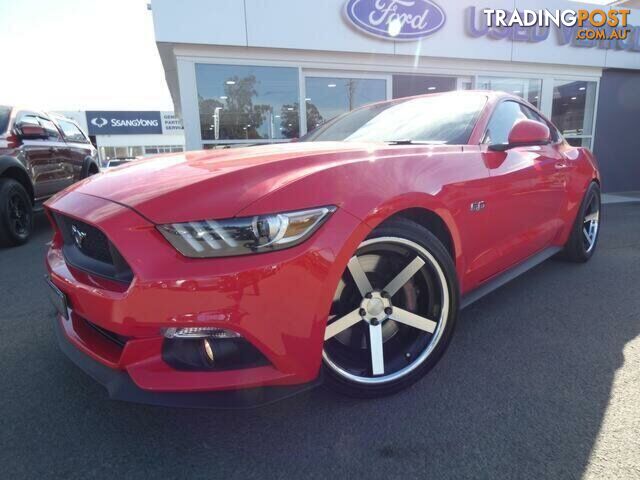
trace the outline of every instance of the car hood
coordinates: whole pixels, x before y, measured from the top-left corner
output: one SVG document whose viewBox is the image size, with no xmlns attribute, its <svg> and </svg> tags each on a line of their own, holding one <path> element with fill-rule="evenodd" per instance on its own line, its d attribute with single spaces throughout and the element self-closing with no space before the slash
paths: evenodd
<svg viewBox="0 0 640 480">
<path fill-rule="evenodd" d="M 135 162 L 92 177 L 72 188 L 77 192 L 110 200 L 134 209 L 154 223 L 166 223 L 192 221 L 210 218 L 230 218 L 260 198 L 301 178 L 327 168 L 348 162 L 362 161 L 376 155 L 377 149 L 387 147 L 381 144 L 364 144 L 336 142 L 294 142 L 294 143 L 171 154 Z"/>
</svg>

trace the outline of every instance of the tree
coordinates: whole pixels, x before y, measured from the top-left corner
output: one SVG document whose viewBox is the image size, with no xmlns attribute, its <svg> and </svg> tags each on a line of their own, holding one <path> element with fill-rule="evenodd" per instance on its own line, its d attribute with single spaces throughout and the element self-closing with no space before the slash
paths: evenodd
<svg viewBox="0 0 640 480">
<path fill-rule="evenodd" d="M 321 125 L 325 121 L 323 117 L 320 113 L 317 107 L 312 103 L 308 101 L 306 104 L 306 116 L 307 132 L 311 131 Z"/>
<path fill-rule="evenodd" d="M 225 85 L 226 106 L 221 113 L 225 117 L 221 122 L 221 137 L 237 139 L 248 138 L 254 139 L 263 137 L 257 132 L 264 122 L 266 113 L 270 111 L 269 105 L 253 105 L 253 97 L 258 95 L 256 88 L 257 80 L 254 75 L 250 75 L 243 78 L 235 76 L 226 80 Z"/>
<path fill-rule="evenodd" d="M 212 98 L 205 98 L 199 95 L 199 104 L 201 120 L 201 125 L 203 138 L 214 139 L 214 131 L 211 127 L 214 123 L 215 108 L 219 108 L 220 134 L 220 139 L 257 139 L 262 138 L 258 132 L 265 120 L 266 114 L 271 111 L 270 105 L 253 105 L 253 97 L 258 95 L 256 88 L 258 82 L 254 74 L 243 78 L 236 76 L 231 77 L 225 80 L 224 93 L 224 103 Z"/>
<path fill-rule="evenodd" d="M 299 103 L 297 102 L 291 104 L 286 104 L 282 106 L 280 114 L 281 122 L 281 126 L 280 130 L 283 137 L 288 138 L 297 138 L 299 135 Z"/>
</svg>

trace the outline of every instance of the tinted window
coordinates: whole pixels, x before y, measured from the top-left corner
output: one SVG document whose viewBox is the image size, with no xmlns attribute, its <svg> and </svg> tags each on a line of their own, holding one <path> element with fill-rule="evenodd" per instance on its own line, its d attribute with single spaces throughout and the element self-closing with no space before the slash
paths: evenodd
<svg viewBox="0 0 640 480">
<path fill-rule="evenodd" d="M 362 108 L 342 116 L 320 128 L 304 138 L 304 141 L 380 141 L 386 142 L 401 141 L 427 142 L 441 144 L 466 144 L 476 122 L 478 116 L 486 102 L 486 97 L 481 95 L 447 94 L 440 96 L 426 97 L 374 105 Z"/>
<path fill-rule="evenodd" d="M 307 130 L 310 131 L 337 116 L 368 104 L 386 100 L 386 81 L 379 79 L 349 78 L 307 77 L 305 81 L 306 98 L 305 98 L 307 122 Z"/>
<path fill-rule="evenodd" d="M 491 144 L 507 144 L 510 131 L 515 123 L 523 119 L 527 119 L 527 117 L 523 112 L 519 103 L 507 101 L 498 105 L 492 116 L 487 129 L 484 143 Z"/>
<path fill-rule="evenodd" d="M 10 107 L 0 106 L 0 134 L 4 133 L 6 130 L 8 126 L 9 121 L 11 112 L 11 108 Z"/>
<path fill-rule="evenodd" d="M 50 120 L 43 117 L 38 117 L 41 126 L 44 128 L 48 135 L 50 141 L 60 141 L 61 139 L 59 132 L 54 123 Z"/>
<path fill-rule="evenodd" d="M 552 111 L 552 119 L 565 136 L 591 136 L 593 132 L 594 114 L 595 110 L 597 83 L 593 82 L 560 80 L 554 81 L 554 89 Z"/>
<path fill-rule="evenodd" d="M 542 86 L 542 81 L 538 79 L 515 78 L 493 77 L 488 77 L 480 76 L 477 81 L 477 88 L 486 90 L 501 91 L 516 95 L 532 104 L 538 108 L 540 107 L 540 94 Z"/>
<path fill-rule="evenodd" d="M 254 66 L 196 64 L 195 68 L 202 140 L 246 140 L 295 138 L 299 136 L 299 73 L 297 68 Z"/>
<path fill-rule="evenodd" d="M 69 142 L 88 143 L 85 137 L 81 131 L 76 125 L 71 122 L 65 120 L 59 119 L 57 123 L 61 129 L 66 140 L 71 141 Z"/>
</svg>

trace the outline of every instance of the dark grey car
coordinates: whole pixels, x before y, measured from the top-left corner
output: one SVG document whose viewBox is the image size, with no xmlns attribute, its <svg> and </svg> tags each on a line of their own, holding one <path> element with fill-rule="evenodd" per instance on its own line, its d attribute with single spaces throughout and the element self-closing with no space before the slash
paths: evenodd
<svg viewBox="0 0 640 480">
<path fill-rule="evenodd" d="M 77 181 L 88 176 L 99 172 L 99 163 L 97 151 L 76 123 L 71 120 L 37 111 L 4 106 L 0 106 L 0 247 L 19 245 L 27 242 L 32 230 L 33 214 L 46 199 Z"/>
</svg>

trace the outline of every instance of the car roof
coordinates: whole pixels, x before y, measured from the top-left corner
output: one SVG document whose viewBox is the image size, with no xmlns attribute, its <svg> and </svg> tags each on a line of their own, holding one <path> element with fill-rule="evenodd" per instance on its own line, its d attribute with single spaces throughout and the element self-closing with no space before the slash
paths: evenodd
<svg viewBox="0 0 640 480">
<path fill-rule="evenodd" d="M 509 93 L 501 91 L 485 90 L 453 90 L 451 91 L 430 93 L 417 95 L 408 97 L 403 97 L 384 101 L 379 103 L 391 102 L 410 99 L 435 97 L 444 96 L 484 96 L 490 99 L 495 100 L 506 98 L 522 101 L 526 101 L 525 99 Z"/>
</svg>

